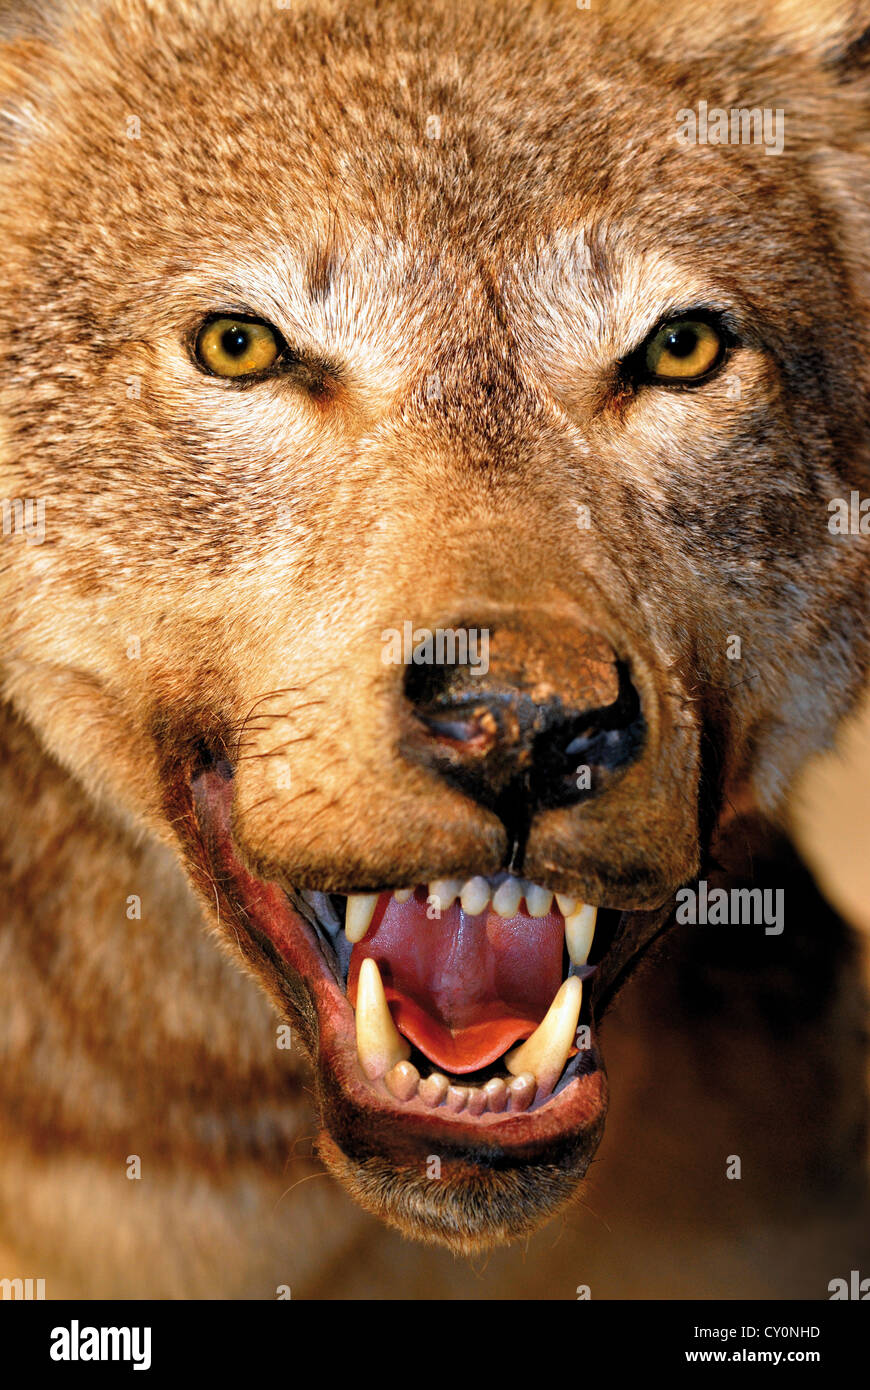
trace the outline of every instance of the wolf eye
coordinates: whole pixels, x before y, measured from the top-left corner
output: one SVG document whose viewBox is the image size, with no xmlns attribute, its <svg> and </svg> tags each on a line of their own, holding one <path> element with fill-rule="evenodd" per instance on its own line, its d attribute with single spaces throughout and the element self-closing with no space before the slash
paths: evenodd
<svg viewBox="0 0 870 1390">
<path fill-rule="evenodd" d="M 641 364 L 646 379 L 655 382 L 683 382 L 696 381 L 707 376 L 721 361 L 726 347 L 724 336 L 710 322 L 700 319 L 685 318 L 671 320 L 656 331 L 642 348 Z"/>
<path fill-rule="evenodd" d="M 223 377 L 244 377 L 265 371 L 274 364 L 284 351 L 285 345 L 279 333 L 267 323 L 227 316 L 211 319 L 202 326 L 196 339 L 195 352 L 199 363 L 213 374 Z"/>
</svg>

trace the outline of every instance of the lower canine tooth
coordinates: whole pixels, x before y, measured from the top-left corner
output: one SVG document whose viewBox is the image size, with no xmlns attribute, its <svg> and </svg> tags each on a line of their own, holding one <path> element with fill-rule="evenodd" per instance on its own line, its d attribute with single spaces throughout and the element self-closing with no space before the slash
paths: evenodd
<svg viewBox="0 0 870 1390">
<path fill-rule="evenodd" d="M 484 911 L 490 899 L 490 885 L 486 879 L 478 876 L 466 882 L 462 888 L 460 896 L 462 909 L 466 915 L 478 915 Z"/>
<path fill-rule="evenodd" d="M 421 1100 L 431 1108 L 437 1107 L 445 1098 L 449 1089 L 449 1083 L 445 1075 L 435 1072 L 419 1084 L 418 1094 Z"/>
<path fill-rule="evenodd" d="M 395 1097 L 402 1101 L 409 1101 L 417 1092 L 420 1079 L 418 1069 L 406 1059 L 397 1063 L 386 1075 L 384 1079 L 386 1086 Z"/>
<path fill-rule="evenodd" d="M 362 940 L 369 929 L 378 899 L 379 894 L 352 894 L 347 897 L 345 924 L 345 933 L 349 942 L 356 943 Z"/>
<path fill-rule="evenodd" d="M 377 964 L 371 957 L 362 960 L 358 980 L 356 1010 L 356 1037 L 358 1054 L 363 1071 L 372 1080 L 380 1079 L 399 1062 L 409 1059 L 411 1048 L 399 1033 L 391 1016 Z"/>
<path fill-rule="evenodd" d="M 536 1076 L 530 1072 L 523 1072 L 512 1080 L 508 1085 L 509 1104 L 512 1111 L 523 1111 L 527 1109 L 535 1097 L 537 1087 Z"/>
<path fill-rule="evenodd" d="M 575 1037 L 582 999 L 582 983 L 576 976 L 569 976 L 559 989 L 546 1015 L 534 1033 L 523 1043 L 505 1057 L 505 1066 L 515 1077 L 525 1073 L 533 1073 L 537 1081 L 539 1095 L 548 1095 L 554 1088 L 565 1065 Z"/>
<path fill-rule="evenodd" d="M 584 904 L 575 913 L 565 918 L 565 936 L 568 953 L 573 965 L 586 965 L 592 944 L 598 909 L 595 905 Z"/>
</svg>

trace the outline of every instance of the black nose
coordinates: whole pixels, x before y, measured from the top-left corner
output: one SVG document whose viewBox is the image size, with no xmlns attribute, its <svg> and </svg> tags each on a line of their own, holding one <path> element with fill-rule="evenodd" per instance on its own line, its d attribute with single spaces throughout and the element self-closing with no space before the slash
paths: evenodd
<svg viewBox="0 0 870 1390">
<path fill-rule="evenodd" d="M 466 664 L 426 663 L 409 665 L 404 690 L 416 716 L 401 745 L 407 758 L 430 767 L 479 803 L 496 812 L 505 823 L 528 822 L 538 809 L 567 806 L 604 792 L 617 773 L 637 757 L 643 744 L 644 726 L 640 700 L 626 666 L 600 634 L 545 625 L 542 630 L 489 629 L 488 670 Z"/>
</svg>

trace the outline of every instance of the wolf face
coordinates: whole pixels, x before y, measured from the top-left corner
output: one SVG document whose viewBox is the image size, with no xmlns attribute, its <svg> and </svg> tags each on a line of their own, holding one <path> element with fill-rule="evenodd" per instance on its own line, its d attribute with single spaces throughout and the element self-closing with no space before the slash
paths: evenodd
<svg viewBox="0 0 870 1390">
<path fill-rule="evenodd" d="M 751 7 L 638 33 L 643 6 L 596 16 L 566 4 L 389 5 L 85 5 L 9 36 L 4 63 L 2 472 L 4 497 L 44 501 L 43 542 L 3 546 L 3 694 L 89 793 L 131 828 L 177 847 L 208 914 L 298 1032 L 315 1068 L 323 1159 L 364 1205 L 411 1234 L 467 1251 L 531 1230 L 575 1192 L 601 1136 L 607 1093 L 595 1029 L 603 1008 L 669 919 L 676 891 L 700 873 L 723 819 L 748 806 L 777 817 L 794 773 L 854 702 L 867 662 L 866 546 L 828 528 L 830 501 L 868 487 L 867 44 L 832 12 L 805 33 Z M 758 144 L 685 142 L 683 112 L 700 104 L 785 112 L 782 156 Z"/>
</svg>

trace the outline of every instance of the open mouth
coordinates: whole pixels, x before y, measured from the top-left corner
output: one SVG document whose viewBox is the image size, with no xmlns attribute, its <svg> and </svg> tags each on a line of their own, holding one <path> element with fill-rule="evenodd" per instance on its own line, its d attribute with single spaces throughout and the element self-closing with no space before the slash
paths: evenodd
<svg viewBox="0 0 870 1390">
<path fill-rule="evenodd" d="M 469 1152 L 509 1152 L 530 1157 L 600 1129 L 606 1104 L 606 1085 L 595 1038 L 595 1000 L 613 985 L 614 968 L 602 968 L 626 917 L 648 916 L 595 906 L 506 872 L 347 895 L 314 891 L 255 877 L 239 857 L 232 834 L 233 774 L 228 764 L 214 763 L 191 779 L 197 859 L 204 862 L 209 891 L 222 914 L 239 926 L 273 977 L 271 991 L 295 1016 L 316 1071 L 320 1099 L 332 1113 L 332 1133 L 345 1149 L 354 1144 L 353 1115 L 366 1111 L 368 1142 L 376 1148 L 376 1134 L 403 1121 L 405 1131 L 420 1140 L 434 1135 Z"/>
<path fill-rule="evenodd" d="M 478 1117 L 523 1111 L 542 1104 L 578 1074 L 591 1047 L 591 1029 L 581 1022 L 584 978 L 595 968 L 588 965 L 597 909 L 503 873 L 493 878 L 478 876 L 464 882 L 444 880 L 392 893 L 351 896 L 335 904 L 334 937 L 348 1000 L 354 1008 L 356 1043 L 361 1068 L 371 1082 L 382 1081 L 396 1100 Z"/>
</svg>

